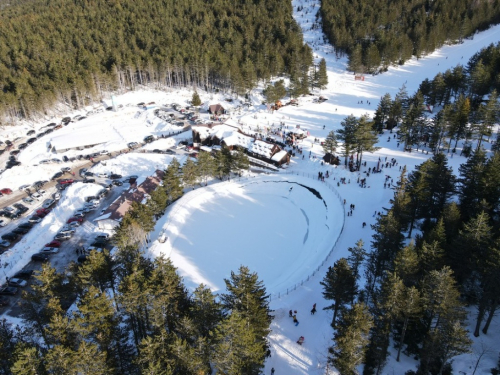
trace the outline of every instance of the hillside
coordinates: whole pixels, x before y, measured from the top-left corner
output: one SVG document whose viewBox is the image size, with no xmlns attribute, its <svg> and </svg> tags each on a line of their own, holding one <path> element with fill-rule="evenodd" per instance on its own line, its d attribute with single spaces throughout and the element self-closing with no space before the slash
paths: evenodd
<svg viewBox="0 0 500 375">
<path fill-rule="evenodd" d="M 350 58 L 349 67 L 350 71 L 371 73 L 386 69 L 393 64 L 402 64 L 413 56 L 419 57 L 428 54 L 446 43 L 462 43 L 464 39 L 478 31 L 487 29 L 490 25 L 500 23 L 500 3 L 487 1 L 445 0 L 428 1 L 424 0 L 407 1 L 403 0 L 390 1 L 340 0 L 322 0 L 320 10 L 323 30 L 330 43 L 335 47 L 337 55 L 347 54 Z"/>
<path fill-rule="evenodd" d="M 177 1 L 143 0 L 78 0 L 74 1 L 56 0 L 15 1 L 0 14 L 0 114 L 9 115 L 5 121 L 20 117 L 29 117 L 48 109 L 57 101 L 63 101 L 72 106 L 79 107 L 100 96 L 103 91 L 133 89 L 138 84 L 152 82 L 160 86 L 197 86 L 207 89 L 226 89 L 243 93 L 254 86 L 257 80 L 280 74 L 307 70 L 312 62 L 310 49 L 304 46 L 299 28 L 293 18 L 291 3 L 276 1 L 244 1 L 237 3 L 227 0 L 181 2 Z"/>
</svg>

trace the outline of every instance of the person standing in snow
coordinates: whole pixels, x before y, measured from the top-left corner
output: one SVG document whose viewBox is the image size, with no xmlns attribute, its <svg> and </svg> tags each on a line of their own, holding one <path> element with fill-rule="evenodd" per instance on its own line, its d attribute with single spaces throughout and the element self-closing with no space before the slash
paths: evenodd
<svg viewBox="0 0 500 375">
<path fill-rule="evenodd" d="M 289 310 L 289 317 L 293 317 L 293 313 L 292 310 Z"/>
<path fill-rule="evenodd" d="M 274 375 L 275 371 L 275 370 L 273 367 L 271 370 L 271 375 Z"/>
<path fill-rule="evenodd" d="M 293 321 L 295 324 L 295 326 L 298 326 L 299 322 L 296 317 L 296 315 L 293 316 Z"/>
</svg>

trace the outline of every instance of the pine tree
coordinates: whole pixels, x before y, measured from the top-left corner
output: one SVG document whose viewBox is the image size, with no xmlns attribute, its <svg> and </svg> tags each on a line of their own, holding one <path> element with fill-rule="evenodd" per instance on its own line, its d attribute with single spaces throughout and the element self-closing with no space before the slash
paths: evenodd
<svg viewBox="0 0 500 375">
<path fill-rule="evenodd" d="M 357 124 L 355 131 L 356 146 L 357 156 L 357 165 L 358 171 L 361 167 L 362 159 L 364 151 L 369 152 L 374 152 L 380 148 L 373 146 L 378 142 L 378 138 L 374 131 L 372 130 L 373 126 L 371 121 L 369 121 L 369 117 L 366 113 L 365 115 L 361 116 Z"/>
<path fill-rule="evenodd" d="M 360 279 L 359 278 L 359 269 L 363 262 L 368 252 L 364 248 L 364 243 L 362 239 L 360 239 L 356 242 L 355 247 L 349 247 L 348 250 L 350 255 L 347 259 L 349 265 L 353 271 L 356 280 Z"/>
<path fill-rule="evenodd" d="M 194 91 L 193 95 L 192 96 L 191 104 L 196 107 L 201 105 L 202 103 L 202 102 L 197 91 Z"/>
<path fill-rule="evenodd" d="M 258 274 L 250 272 L 246 266 L 241 266 L 238 273 L 232 271 L 230 279 L 224 279 L 226 285 L 227 293 L 221 295 L 221 299 L 224 306 L 225 311 L 231 312 L 231 316 L 236 313 L 238 314 L 234 316 L 235 321 L 230 323 L 237 323 L 241 320 L 243 324 L 247 327 L 253 336 L 253 342 L 260 348 L 257 352 L 254 358 L 248 366 L 248 373 L 256 373 L 262 368 L 267 350 L 269 345 L 267 340 L 267 336 L 271 330 L 269 328 L 272 321 L 273 317 L 270 313 L 269 304 L 267 297 L 266 290 L 262 281 L 258 280 Z M 255 353 L 255 348 L 250 349 Z"/>
<path fill-rule="evenodd" d="M 186 162 L 182 168 L 182 179 L 184 184 L 188 187 L 193 187 L 193 189 L 197 181 L 198 177 L 198 170 L 197 166 L 194 161 L 190 158 L 189 157 L 186 161 Z"/>
<path fill-rule="evenodd" d="M 257 375 L 261 373 L 261 369 L 264 367 L 265 349 L 258 338 L 259 334 L 253 325 L 248 323 L 247 317 L 238 310 L 234 310 L 222 323 L 216 330 L 216 345 L 213 352 L 212 362 L 217 373 L 232 375 Z"/>
<path fill-rule="evenodd" d="M 393 266 L 393 262 L 397 254 L 403 246 L 404 237 L 401 232 L 400 224 L 390 210 L 387 215 L 379 216 L 375 225 L 372 227 L 375 231 L 371 245 L 372 251 L 368 256 L 368 263 L 366 267 L 367 286 L 367 290 L 372 296 L 376 284 L 386 271 L 392 271 Z"/>
<path fill-rule="evenodd" d="M 169 201 L 172 202 L 176 200 L 182 196 L 183 192 L 182 193 L 181 176 L 181 169 L 180 164 L 176 158 L 173 158 L 172 162 L 169 165 L 166 170 L 163 180 L 164 184 L 163 184 L 165 191 L 169 197 Z"/>
<path fill-rule="evenodd" d="M 36 347 L 32 347 L 20 344 L 16 349 L 15 356 L 15 360 L 10 370 L 13 375 L 37 375 L 45 373 L 43 363 L 43 359 L 39 351 Z M 7 374 L 9 372 L 5 371 L 3 373 Z"/>
<path fill-rule="evenodd" d="M 444 267 L 441 271 L 431 271 L 426 277 L 423 283 L 422 296 L 423 305 L 425 310 L 425 321 L 427 329 L 427 334 L 422 348 L 418 374 L 427 374 L 431 369 L 441 375 L 444 367 L 452 357 L 469 351 L 471 341 L 468 337 L 468 333 L 463 327 L 466 317 L 466 313 L 460 301 L 460 294 L 456 288 L 452 272 L 448 267 Z"/>
<path fill-rule="evenodd" d="M 235 173 L 241 176 L 241 172 L 244 170 L 248 170 L 249 168 L 249 161 L 248 157 L 243 151 L 239 150 L 236 151 L 236 152 L 232 154 L 232 160 L 231 158 L 232 163 L 231 170 Z"/>
<path fill-rule="evenodd" d="M 374 129 L 380 134 L 382 134 L 385 127 L 390 114 L 390 110 L 392 102 L 390 94 L 387 93 L 382 97 L 380 102 L 375 113 L 374 120 Z"/>
<path fill-rule="evenodd" d="M 346 167 L 348 158 L 355 148 L 356 144 L 356 132 L 358 121 L 353 115 L 350 115 L 341 122 L 341 128 L 337 130 L 337 138 L 343 142 L 342 149 L 343 149 L 342 154 L 345 158 L 345 163 Z"/>
<path fill-rule="evenodd" d="M 322 90 L 322 89 L 326 89 L 326 88 L 328 84 L 328 79 L 326 62 L 324 58 L 322 58 L 319 63 L 319 67 L 317 73 L 316 72 L 315 86 Z"/>
<path fill-rule="evenodd" d="M 323 149 L 325 153 L 329 153 L 333 155 L 337 147 L 337 141 L 335 133 L 335 131 L 331 130 L 328 134 L 323 144 Z"/>
<path fill-rule="evenodd" d="M 334 264 L 333 268 L 329 267 L 325 276 L 320 283 L 323 287 L 324 291 L 322 292 L 325 299 L 333 301 L 333 304 L 324 308 L 324 310 L 333 310 L 332 325 L 335 329 L 337 316 L 338 312 L 348 303 L 353 303 L 354 298 L 357 293 L 356 276 L 345 258 L 341 258 Z"/>
<path fill-rule="evenodd" d="M 353 305 L 351 309 L 343 312 L 334 336 L 335 345 L 329 348 L 328 362 L 333 365 L 344 375 L 357 375 L 356 367 L 364 361 L 365 354 L 368 341 L 368 335 L 373 323 L 372 318 L 367 308 L 363 303 Z"/>
<path fill-rule="evenodd" d="M 348 66 L 348 70 L 349 70 L 355 73 L 364 71 L 364 69 L 362 61 L 362 48 L 360 44 L 357 44 L 354 48 L 352 52 L 349 56 Z"/>
<path fill-rule="evenodd" d="M 198 156 L 197 161 L 198 174 L 201 180 L 204 182 L 206 187 L 208 183 L 208 178 L 214 174 L 215 165 L 215 161 L 213 157 L 210 153 L 205 152 L 201 152 Z"/>
</svg>

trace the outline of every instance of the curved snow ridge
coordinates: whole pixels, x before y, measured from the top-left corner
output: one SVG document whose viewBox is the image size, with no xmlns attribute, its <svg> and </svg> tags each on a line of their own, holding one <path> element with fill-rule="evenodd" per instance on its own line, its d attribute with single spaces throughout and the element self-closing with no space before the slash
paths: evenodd
<svg viewBox="0 0 500 375">
<path fill-rule="evenodd" d="M 242 265 L 248 266 L 252 272 L 257 272 L 269 292 L 275 294 L 283 292 L 312 275 L 330 253 L 333 244 L 341 233 L 344 219 L 343 208 L 338 197 L 326 183 L 299 176 L 287 175 L 283 176 L 259 176 L 253 178 L 229 181 L 198 189 L 188 193 L 172 206 L 167 215 L 158 221 L 155 232 L 165 231 L 168 239 L 165 243 L 154 242 L 149 250 L 151 256 L 168 255 L 183 278 L 187 287 L 194 290 L 201 282 L 210 287 L 214 292 L 225 288 L 224 279 L 228 277 Z"/>
</svg>

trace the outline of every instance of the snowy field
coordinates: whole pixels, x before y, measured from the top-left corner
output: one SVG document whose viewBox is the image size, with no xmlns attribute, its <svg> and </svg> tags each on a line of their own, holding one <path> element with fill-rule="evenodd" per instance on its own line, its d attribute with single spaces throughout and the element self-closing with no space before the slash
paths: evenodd
<svg viewBox="0 0 500 375">
<path fill-rule="evenodd" d="M 183 277 L 188 288 L 194 290 L 201 282 L 216 292 L 225 290 L 224 278 L 229 278 L 231 270 L 236 270 L 242 265 L 248 266 L 264 281 L 268 292 L 275 296 L 286 294 L 287 288 L 301 280 L 306 280 L 326 258 L 343 228 L 344 218 L 344 209 L 339 197 L 324 183 L 303 177 L 285 175 L 281 176 L 262 176 L 243 178 L 195 190 L 187 194 L 171 208 L 171 212 L 157 224 L 157 230 L 164 229 L 169 239 L 164 243 L 155 242 L 150 250 L 152 255 L 163 254 L 170 257 Z M 207 264 L 211 267 L 201 267 Z"/>
<path fill-rule="evenodd" d="M 327 347 L 332 344 L 331 312 L 322 310 L 326 303 L 319 283 L 330 266 L 361 238 L 369 249 L 376 214 L 388 206 L 394 190 L 383 188 L 387 177 L 396 181 L 400 167 L 406 165 L 409 172 L 429 157 L 426 153 L 403 153 L 389 133 L 381 135 L 377 153 L 363 155 L 367 165 L 358 173 L 351 173 L 342 167 L 321 165 L 322 149 L 314 138 L 322 139 L 332 130 L 338 129 L 342 120 L 349 115 L 373 114 L 381 96 L 389 92 L 393 97 L 404 83 L 411 96 L 422 81 L 459 64 L 466 64 L 469 58 L 483 47 L 500 40 L 500 25 L 477 35 L 460 45 L 447 46 L 421 59 L 414 59 L 381 75 L 365 77 L 365 81 L 355 81 L 353 75 L 345 71 L 347 59 L 336 59 L 331 46 L 320 44 L 321 30 L 311 30 L 319 2 L 293 0 L 294 9 L 302 5 L 304 10 L 295 15 L 317 59 L 324 57 L 327 63 L 329 79 L 328 88 L 314 94 L 327 96 L 328 101 L 321 104 L 313 103 L 311 97 L 299 98 L 299 107 L 285 107 L 271 115 L 261 104 L 260 89 L 253 90 L 250 97 L 253 107 L 236 110 L 237 101 L 230 103 L 225 101 L 230 95 L 199 92 L 206 110 L 209 104 L 220 103 L 232 111 L 232 121 L 240 123 L 247 132 L 276 127 L 280 122 L 309 131 L 311 135 L 301 143 L 306 158 L 294 157 L 287 171 L 272 175 L 250 175 L 240 180 L 211 184 L 188 193 L 168 210 L 168 214 L 158 221 L 152 239 L 165 227 L 169 239 L 164 244 L 154 240 L 148 251 L 153 256 L 160 254 L 169 255 L 190 289 L 203 282 L 215 291 L 224 291 L 224 279 L 244 264 L 257 273 L 271 295 L 271 306 L 275 315 L 270 336 L 272 357 L 268 359 L 264 373 L 269 374 L 273 366 L 277 374 L 325 375 Z M 135 106 L 139 102 L 172 103 L 187 104 L 193 95 L 191 90 L 154 91 L 145 89 L 119 96 L 116 101 L 124 106 L 116 112 L 103 111 L 42 137 L 21 153 L 19 159 L 23 164 L 0 174 L 0 187 L 16 187 L 38 180 L 47 179 L 61 167 L 72 164 L 38 165 L 39 160 L 61 156 L 49 152 L 47 145 L 57 137 L 95 136 L 103 138 L 108 134 L 110 139 L 84 153 L 121 150 L 131 141 L 139 142 L 149 135 L 161 136 L 177 130 L 175 126 L 164 123 L 155 117 L 152 109 L 145 111 Z M 56 209 L 1 258 L 3 270 L 9 275 L 44 244 L 49 241 L 75 209 L 82 207 L 84 196 L 93 195 L 102 187 L 92 184 L 75 184 L 65 191 Z M 495 318 L 488 334 L 474 339 L 473 353 L 456 357 L 453 363 L 454 373 L 462 372 L 470 375 L 481 351 L 485 350 L 476 374 L 486 374 L 496 365 L 500 346 L 500 320 Z M 95 166 L 91 171 L 129 175 L 134 174 L 143 179 L 173 160 L 171 155 L 131 152 Z M 65 113 L 39 122 L 4 129 L 0 133 L 1 140 L 26 136 L 27 130 L 38 130 L 50 122 L 57 122 L 63 117 L 86 113 Z M 383 374 L 401 374 L 417 365 L 416 361 L 403 355 L 401 362 L 394 361 L 396 352 L 393 348 Z M 367 178 L 367 189 L 357 185 L 357 177 L 364 178 L 367 170 L 387 159 L 397 159 L 397 165 Z M 148 150 L 169 148 L 186 135 L 170 139 L 162 139 L 146 146 Z M 356 206 L 352 216 L 344 216 L 343 206 L 335 192 L 349 204 Z M 455 172 L 466 158 L 449 155 L 449 162 Z M 298 310 L 299 327 L 294 326 L 288 315 L 289 309 Z M 324 184 L 315 180 L 319 170 L 331 175 Z M 317 190 L 325 201 L 326 205 L 304 186 Z M 295 344 L 299 336 L 305 336 L 304 346 Z M 315 302 L 318 311 L 314 316 L 309 313 Z M 346 184 L 337 185 L 341 177 L 346 179 Z M 475 316 L 475 310 L 471 309 L 471 326 Z M 67 156 L 75 156 L 78 152 L 70 151 Z M 337 374 L 335 370 L 329 369 L 329 374 Z"/>
</svg>

